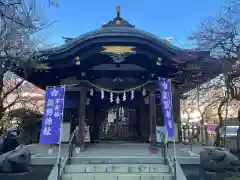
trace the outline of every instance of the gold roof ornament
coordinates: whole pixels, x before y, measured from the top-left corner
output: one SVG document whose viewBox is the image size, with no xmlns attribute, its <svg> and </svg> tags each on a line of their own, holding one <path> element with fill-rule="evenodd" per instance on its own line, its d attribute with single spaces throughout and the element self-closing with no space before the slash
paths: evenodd
<svg viewBox="0 0 240 180">
<path fill-rule="evenodd" d="M 136 54 L 136 47 L 132 46 L 102 46 L 103 50 L 101 52 L 102 54 L 106 54 L 106 55 L 110 56 L 115 63 L 121 63 L 126 60 L 125 59 L 126 57 L 132 54 Z"/>
<path fill-rule="evenodd" d="M 132 46 L 103 46 L 103 51 L 102 49 L 101 53 L 108 53 L 119 54 L 123 54 L 127 53 L 132 54 L 136 54 L 136 47 Z"/>
<path fill-rule="evenodd" d="M 78 56 L 75 57 L 76 63 L 76 65 L 80 65 L 81 63 L 81 58 Z"/>
<path fill-rule="evenodd" d="M 127 21 L 122 18 L 120 12 L 120 6 L 118 6 L 120 5 L 116 6 L 116 16 L 115 18 L 111 20 L 107 23 L 102 26 L 103 28 L 106 27 L 117 27 L 115 26 L 122 27 L 129 27 L 134 28 L 135 26 L 131 24 Z"/>
<path fill-rule="evenodd" d="M 121 23 L 120 19 L 119 21 L 118 19 L 116 22 L 117 25 L 120 25 Z"/>
<path fill-rule="evenodd" d="M 161 57 L 157 57 L 157 59 L 156 63 L 158 66 L 162 65 L 162 58 Z"/>
<path fill-rule="evenodd" d="M 39 69 L 44 70 L 51 69 L 51 66 L 50 68 L 48 64 L 45 64 L 41 63 L 43 64 L 38 64 L 36 65 L 36 69 L 41 70 Z"/>
<path fill-rule="evenodd" d="M 116 6 L 116 10 L 117 16 L 116 15 L 117 21 L 116 19 L 116 24 L 119 25 L 121 24 L 120 11 L 120 6 L 118 6 L 120 5 Z"/>
<path fill-rule="evenodd" d="M 120 18 L 120 6 L 119 5 L 117 6 L 116 7 L 117 18 Z"/>
</svg>

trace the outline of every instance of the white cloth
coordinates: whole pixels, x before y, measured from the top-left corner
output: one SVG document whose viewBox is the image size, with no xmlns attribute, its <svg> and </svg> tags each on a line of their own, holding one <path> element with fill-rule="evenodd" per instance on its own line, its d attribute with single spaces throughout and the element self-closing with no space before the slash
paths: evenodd
<svg viewBox="0 0 240 180">
<path fill-rule="evenodd" d="M 157 126 L 156 128 L 157 142 L 162 142 L 162 134 L 164 134 L 165 138 L 164 139 L 164 143 L 168 143 L 168 132 L 165 126 Z"/>
</svg>

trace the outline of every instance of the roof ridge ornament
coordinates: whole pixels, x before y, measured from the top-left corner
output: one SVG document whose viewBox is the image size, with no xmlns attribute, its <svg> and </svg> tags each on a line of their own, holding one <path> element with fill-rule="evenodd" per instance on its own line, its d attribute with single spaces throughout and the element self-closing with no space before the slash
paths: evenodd
<svg viewBox="0 0 240 180">
<path fill-rule="evenodd" d="M 116 10 L 117 16 L 115 17 L 120 18 L 120 9 L 121 11 L 119 4 L 117 7 L 116 5 Z"/>
<path fill-rule="evenodd" d="M 120 5 L 116 6 L 116 17 L 112 20 L 111 20 L 107 23 L 101 26 L 104 28 L 107 27 L 129 27 L 133 28 L 136 26 L 131 24 L 130 23 L 122 18 L 120 14 L 120 6 L 118 6 Z"/>
</svg>

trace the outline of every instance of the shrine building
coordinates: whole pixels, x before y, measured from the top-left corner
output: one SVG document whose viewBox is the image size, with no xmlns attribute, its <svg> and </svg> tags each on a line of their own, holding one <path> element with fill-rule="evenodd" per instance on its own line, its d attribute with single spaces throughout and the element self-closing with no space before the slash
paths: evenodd
<svg viewBox="0 0 240 180">
<path fill-rule="evenodd" d="M 212 70 L 212 61 L 208 52 L 188 49 L 182 49 L 173 45 L 168 41 L 145 31 L 138 29 L 120 16 L 120 7 L 117 7 L 117 12 L 116 17 L 100 28 L 82 35 L 76 38 L 65 38 L 65 43 L 58 47 L 42 51 L 40 56 L 47 56 L 47 59 L 41 60 L 32 74 L 28 76 L 28 81 L 43 89 L 49 86 L 65 85 L 64 113 L 62 142 L 68 142 L 71 134 L 77 125 L 80 127 L 88 127 L 91 142 L 115 141 L 132 142 L 148 142 L 150 134 L 156 135 L 156 126 L 164 126 L 164 120 L 162 111 L 160 106 L 161 100 L 156 83 L 159 77 L 169 78 L 172 80 L 173 114 L 173 118 L 175 122 L 176 135 L 175 136 L 176 140 L 181 138 L 180 125 L 180 100 L 181 94 L 214 77 L 221 72 L 221 68 L 215 63 Z M 81 132 L 81 142 L 84 142 L 84 132 L 87 128 L 80 128 Z"/>
</svg>

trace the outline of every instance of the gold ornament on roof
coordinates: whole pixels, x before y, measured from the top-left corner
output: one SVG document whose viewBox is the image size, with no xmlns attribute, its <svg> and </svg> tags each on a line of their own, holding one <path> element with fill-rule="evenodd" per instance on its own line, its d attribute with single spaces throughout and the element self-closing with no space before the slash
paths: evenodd
<svg viewBox="0 0 240 180">
<path fill-rule="evenodd" d="M 159 66 L 162 65 L 162 58 L 161 57 L 157 57 L 157 62 L 155 63 Z"/>
<path fill-rule="evenodd" d="M 116 22 L 117 25 L 120 25 L 121 23 L 120 19 L 119 21 L 118 19 Z"/>
<path fill-rule="evenodd" d="M 106 55 L 110 56 L 115 63 L 122 63 L 125 59 L 128 56 L 132 54 L 136 54 L 136 47 L 132 46 L 102 46 L 103 50 L 101 52 L 102 54 L 106 54 Z"/>
<path fill-rule="evenodd" d="M 76 58 L 75 56 L 76 64 L 76 65 L 80 65 L 81 64 L 80 59 L 80 57 L 78 55 Z"/>
<path fill-rule="evenodd" d="M 120 5 L 116 6 L 116 11 L 118 19 L 120 16 L 120 6 L 118 6 Z"/>
<path fill-rule="evenodd" d="M 123 54 L 127 53 L 134 54 L 136 53 L 136 47 L 132 46 L 103 46 L 103 51 L 100 52 L 103 53 L 110 53 L 119 54 Z"/>
<path fill-rule="evenodd" d="M 51 66 L 50 68 L 48 64 L 41 63 L 43 64 L 38 64 L 36 67 L 36 69 L 41 70 L 39 69 L 44 70 L 51 69 Z"/>
<path fill-rule="evenodd" d="M 120 25 L 121 24 L 120 13 L 120 6 L 116 6 L 117 20 L 115 21 L 117 25 Z"/>
<path fill-rule="evenodd" d="M 118 45 L 116 48 L 116 52 L 118 55 L 121 51 L 121 49 Z"/>
</svg>

